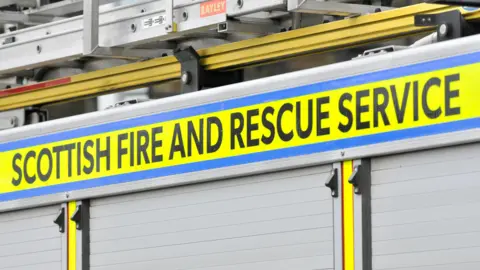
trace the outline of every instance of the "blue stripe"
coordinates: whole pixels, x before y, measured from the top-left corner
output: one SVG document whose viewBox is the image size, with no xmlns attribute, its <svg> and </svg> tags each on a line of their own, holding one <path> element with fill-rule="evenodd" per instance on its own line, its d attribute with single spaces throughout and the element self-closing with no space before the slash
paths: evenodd
<svg viewBox="0 0 480 270">
<path fill-rule="evenodd" d="M 141 171 L 71 183 L 57 185 L 15 192 L 0 194 L 0 201 L 12 200 L 57 193 L 121 183 L 130 182 L 152 178 L 199 171 L 270 160 L 297 156 L 367 145 L 404 139 L 438 134 L 471 129 L 480 127 L 480 117 L 471 119 L 428 126 L 414 128 L 384 133 L 357 137 L 307 145 L 244 155 L 200 162 L 156 169 Z"/>
<path fill-rule="evenodd" d="M 364 84 L 379 81 L 455 67 L 480 62 L 480 52 L 475 52 L 470 54 L 457 56 L 386 70 L 334 80 L 267 93 L 199 106 L 130 119 L 93 126 L 41 136 L 0 144 L 0 152 L 70 139 L 118 130 L 157 123 L 193 116 L 237 108 L 252 105 L 321 92 Z"/>
</svg>

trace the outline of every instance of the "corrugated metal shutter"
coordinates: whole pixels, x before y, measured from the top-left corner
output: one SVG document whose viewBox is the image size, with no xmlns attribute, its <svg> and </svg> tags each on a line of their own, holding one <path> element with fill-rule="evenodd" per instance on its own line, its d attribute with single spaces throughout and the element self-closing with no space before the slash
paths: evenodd
<svg viewBox="0 0 480 270">
<path fill-rule="evenodd" d="M 58 227 L 53 222 L 61 206 L 52 206 L 40 208 L 10 212 L 0 213 L 0 269 L 17 270 L 61 270 L 62 253 L 61 249 L 62 245 L 61 234 Z"/>
<path fill-rule="evenodd" d="M 249 270 L 261 269 L 292 270 L 333 269 L 333 233 L 332 200 L 329 190 L 324 184 L 331 166 L 295 170 L 186 186 L 95 200 L 91 201 L 91 270 L 103 270 L 196 269 Z"/>
<path fill-rule="evenodd" d="M 372 206 L 373 246 L 373 269 L 445 270 L 449 269 L 480 270 L 480 144 L 475 144 L 411 153 L 375 159 L 372 162 Z"/>
</svg>

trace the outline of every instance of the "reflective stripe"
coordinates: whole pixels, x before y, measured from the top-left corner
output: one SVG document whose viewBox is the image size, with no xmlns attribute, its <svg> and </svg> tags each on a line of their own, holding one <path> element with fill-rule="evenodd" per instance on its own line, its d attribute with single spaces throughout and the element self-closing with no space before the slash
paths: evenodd
<svg viewBox="0 0 480 270">
<path fill-rule="evenodd" d="M 66 214 L 67 222 L 67 243 L 68 257 L 67 262 L 68 260 L 68 265 L 67 269 L 70 270 L 76 270 L 76 223 L 70 219 L 72 215 L 75 212 L 76 208 L 76 203 L 77 202 L 73 201 L 68 203 L 67 210 L 67 216 Z"/>
<path fill-rule="evenodd" d="M 342 197 L 343 229 L 343 270 L 355 270 L 354 263 L 354 211 L 353 198 L 354 194 L 353 189 L 353 185 L 348 182 L 348 180 L 351 175 L 353 171 L 353 161 L 344 161 L 342 164 Z"/>
</svg>

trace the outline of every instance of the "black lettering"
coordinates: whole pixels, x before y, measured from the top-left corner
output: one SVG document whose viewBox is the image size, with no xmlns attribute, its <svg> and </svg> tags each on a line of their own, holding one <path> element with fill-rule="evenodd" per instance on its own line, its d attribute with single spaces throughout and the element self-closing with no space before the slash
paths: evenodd
<svg viewBox="0 0 480 270">
<path fill-rule="evenodd" d="M 172 145 L 169 158 L 172 160 L 174 156 L 175 152 L 180 152 L 181 157 L 184 158 L 185 158 L 185 151 L 183 141 L 180 124 L 178 123 L 176 123 L 174 128 L 174 132 L 172 140 Z M 178 144 L 177 142 L 178 140 Z"/>
<path fill-rule="evenodd" d="M 81 146 L 81 142 L 78 142 L 76 147 L 77 151 L 77 176 L 80 176 L 81 174 L 81 160 L 82 162 L 81 153 L 82 155 L 81 148 L 82 150 Z"/>
<path fill-rule="evenodd" d="M 187 154 L 189 157 L 192 156 L 193 141 L 195 143 L 197 151 L 198 151 L 199 155 L 203 155 L 204 129 L 204 119 L 200 119 L 199 122 L 199 129 L 197 134 L 197 132 L 192 121 L 188 121 L 187 126 Z"/>
<path fill-rule="evenodd" d="M 441 83 L 440 79 L 436 77 L 432 77 L 434 78 L 431 78 L 425 83 L 422 94 L 422 107 L 425 114 L 428 118 L 433 119 L 438 118 L 442 112 L 441 107 L 440 107 L 435 110 L 433 110 L 429 107 L 428 102 L 428 92 L 432 86 L 437 86 L 439 87 Z"/>
<path fill-rule="evenodd" d="M 101 159 L 103 157 L 107 158 L 106 159 L 106 167 L 108 172 L 110 169 L 110 138 L 108 135 L 106 138 L 106 146 L 105 150 L 100 150 L 100 138 L 97 138 L 96 141 L 96 171 L 99 172 L 100 172 L 101 168 L 100 169 Z"/>
<path fill-rule="evenodd" d="M 130 132 L 130 167 L 133 167 L 135 163 L 135 156 L 134 154 L 136 153 L 135 144 L 135 132 Z"/>
<path fill-rule="evenodd" d="M 68 176 L 71 177 L 72 175 L 72 151 L 75 147 L 75 143 L 71 143 L 64 146 L 64 149 L 68 151 L 68 158 L 67 162 L 68 172 Z"/>
<path fill-rule="evenodd" d="M 301 123 L 302 115 L 301 102 L 299 101 L 296 102 L 296 129 L 297 133 L 300 138 L 304 139 L 308 138 L 311 134 L 313 127 L 313 100 L 309 99 L 308 102 L 308 106 L 306 111 L 307 115 L 307 126 L 305 130 L 302 129 Z"/>
<path fill-rule="evenodd" d="M 452 108 L 451 105 L 451 99 L 457 97 L 459 97 L 459 89 L 451 90 L 451 83 L 455 81 L 459 81 L 460 77 L 458 73 L 454 74 L 445 76 L 445 115 L 448 116 L 456 115 L 460 114 L 460 107 Z"/>
<path fill-rule="evenodd" d="M 151 151 L 152 161 L 154 163 L 163 161 L 163 157 L 162 154 L 158 154 L 158 156 L 156 151 L 158 147 L 162 147 L 163 143 L 162 140 L 157 138 L 156 136 L 157 134 L 161 134 L 163 131 L 163 127 L 159 126 L 161 127 L 156 127 L 152 128 L 152 140 L 151 138 L 152 143 L 152 147 Z"/>
<path fill-rule="evenodd" d="M 34 158 L 36 157 L 36 153 L 33 151 L 29 151 L 26 155 L 23 169 L 24 173 L 24 177 L 27 183 L 32 184 L 35 182 L 36 178 L 35 174 L 31 175 L 28 174 L 27 170 L 28 166 L 28 162 L 30 158 Z"/>
<path fill-rule="evenodd" d="M 127 148 L 122 147 L 122 141 L 128 139 L 128 133 L 121 133 L 123 134 L 119 134 L 117 139 L 118 141 L 118 149 L 117 153 L 118 157 L 118 167 L 119 169 L 122 168 L 122 156 L 126 154 L 127 154 L 128 150 Z"/>
<path fill-rule="evenodd" d="M 366 129 L 370 128 L 370 123 L 369 121 L 363 122 L 361 120 L 362 113 L 364 113 L 369 111 L 369 106 L 367 105 L 361 105 L 362 99 L 369 96 L 369 90 L 361 90 L 356 93 L 356 129 L 359 130 Z"/>
<path fill-rule="evenodd" d="M 281 140 L 285 142 L 286 142 L 290 141 L 293 137 L 294 133 L 293 134 L 293 130 L 287 133 L 283 130 L 282 125 L 282 119 L 285 112 L 289 111 L 293 113 L 293 105 L 290 103 L 286 103 L 282 105 L 279 110 L 277 120 L 277 133 L 278 133 Z"/>
<path fill-rule="evenodd" d="M 149 135 L 147 131 L 145 130 L 139 130 L 137 133 L 137 165 L 141 165 L 142 163 L 142 156 L 146 164 L 149 164 L 150 162 L 147 152 L 148 147 L 149 143 Z"/>
<path fill-rule="evenodd" d="M 419 103 L 418 86 L 418 81 L 414 81 L 413 84 L 414 96 L 413 94 L 414 104 L 414 121 L 418 121 L 419 119 Z"/>
<path fill-rule="evenodd" d="M 392 94 L 392 98 L 395 110 L 397 121 L 401 125 L 404 121 L 404 119 L 406 111 L 407 102 L 409 94 L 410 86 L 411 82 L 407 82 L 405 85 L 403 98 L 400 106 L 397 91 L 395 85 L 391 85 L 390 88 Z"/>
<path fill-rule="evenodd" d="M 274 108 L 270 106 L 269 106 L 265 108 L 262 113 L 262 125 L 269 130 L 270 134 L 269 136 L 262 135 L 262 139 L 261 139 L 264 144 L 268 145 L 272 143 L 274 139 L 275 135 L 275 127 L 274 125 L 267 117 L 269 114 L 273 116 L 274 112 Z"/>
<path fill-rule="evenodd" d="M 46 181 L 50 178 L 52 172 L 53 166 L 53 160 L 52 155 L 49 149 L 45 148 L 43 148 L 39 153 L 37 161 L 37 169 L 38 175 L 40 180 L 45 182 Z M 47 171 L 44 175 L 42 172 L 41 164 L 43 156 L 45 156 L 48 158 L 48 162 Z"/>
<path fill-rule="evenodd" d="M 88 148 L 93 148 L 94 144 L 92 140 L 87 140 L 84 145 L 83 147 L 83 151 L 85 159 L 89 162 L 90 165 L 88 166 L 84 165 L 83 170 L 84 173 L 88 175 L 89 174 L 93 171 L 94 165 L 94 158 L 92 154 L 88 151 Z"/>
<path fill-rule="evenodd" d="M 61 146 L 57 146 L 53 147 L 52 151 L 55 153 L 56 157 L 56 179 L 60 179 L 61 175 L 60 174 L 60 153 L 64 150 L 65 150 L 63 145 Z"/>
<path fill-rule="evenodd" d="M 346 93 L 342 94 L 339 100 L 339 110 L 341 114 L 347 118 L 347 124 L 343 124 L 340 122 L 338 126 L 338 128 L 341 132 L 345 133 L 349 131 L 352 127 L 353 123 L 353 115 L 351 111 L 347 108 L 345 106 L 345 101 L 349 101 L 351 102 L 353 98 L 351 94 L 349 93 Z"/>
<path fill-rule="evenodd" d="M 253 131 L 257 131 L 259 128 L 259 127 L 258 123 L 254 123 L 252 122 L 252 118 L 259 115 L 259 109 L 254 109 L 252 110 L 248 110 L 247 113 L 247 147 L 258 146 L 259 144 L 259 139 L 253 139 L 252 137 L 252 133 Z"/>
<path fill-rule="evenodd" d="M 14 171 L 18 174 L 18 177 L 12 179 L 12 183 L 14 186 L 18 186 L 21 182 L 22 178 L 22 172 L 21 168 L 17 165 L 17 160 L 21 161 L 22 157 L 23 156 L 19 153 L 16 153 L 13 158 L 12 161 L 12 167 Z"/>
<path fill-rule="evenodd" d="M 322 109 L 322 105 L 331 103 L 330 102 L 330 98 L 328 96 L 326 97 L 317 98 L 317 136 L 327 135 L 330 134 L 330 128 L 328 127 L 322 127 L 322 120 L 330 118 L 329 117 L 329 112 L 327 111 L 323 111 Z"/>
<path fill-rule="evenodd" d="M 210 117 L 208 118 L 207 119 L 207 153 L 212 153 L 217 152 L 220 147 L 222 143 L 223 139 L 223 127 L 219 118 L 217 117 Z M 217 141 L 213 143 L 212 141 L 212 137 L 213 131 L 212 133 L 213 126 L 216 126 L 218 131 Z"/>
<path fill-rule="evenodd" d="M 244 126 L 244 119 L 242 114 L 238 112 L 231 114 L 231 146 L 231 150 L 235 150 L 235 140 L 237 139 L 240 147 L 243 148 L 245 147 L 241 134 L 243 130 Z M 236 122 L 238 121 L 238 127 L 236 123 Z"/>
<path fill-rule="evenodd" d="M 374 89 L 374 106 L 373 111 L 374 109 L 374 127 L 378 127 L 379 126 L 378 119 L 379 114 L 381 115 L 384 125 L 386 126 L 390 125 L 389 119 L 388 119 L 386 111 L 389 101 L 389 97 L 387 89 L 383 87 L 379 87 Z M 382 103 L 379 103 L 379 96 L 382 95 L 383 99 Z"/>
</svg>

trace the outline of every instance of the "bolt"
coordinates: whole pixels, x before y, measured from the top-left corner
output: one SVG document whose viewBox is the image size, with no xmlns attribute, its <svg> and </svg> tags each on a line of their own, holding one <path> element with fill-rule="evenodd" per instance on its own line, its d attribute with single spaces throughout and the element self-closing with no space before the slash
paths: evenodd
<svg viewBox="0 0 480 270">
<path fill-rule="evenodd" d="M 377 8 L 373 11 L 376 13 L 383 11 L 380 9 L 382 8 Z"/>
<path fill-rule="evenodd" d="M 244 3 L 243 0 L 237 0 L 237 6 L 240 8 L 242 8 Z"/>
<path fill-rule="evenodd" d="M 185 10 L 182 14 L 182 17 L 185 22 L 188 18 L 188 14 Z"/>
<path fill-rule="evenodd" d="M 181 78 L 182 83 L 184 84 L 188 84 L 190 83 L 192 78 L 190 77 L 192 77 L 190 73 L 191 72 L 185 71 L 187 72 L 182 73 Z"/>
<path fill-rule="evenodd" d="M 448 26 L 445 24 L 441 24 L 439 28 L 439 34 L 443 37 L 447 35 L 448 31 Z"/>
<path fill-rule="evenodd" d="M 172 27 L 171 25 L 167 25 L 165 28 L 165 30 L 169 31 L 168 30 Z"/>
<path fill-rule="evenodd" d="M 46 32 L 46 35 L 50 35 L 51 33 L 48 29 Z"/>
<path fill-rule="evenodd" d="M 39 45 L 38 44 L 36 48 L 37 52 L 37 53 L 41 53 L 42 49 L 43 48 Z"/>
<path fill-rule="evenodd" d="M 69 198 L 70 197 L 69 193 L 65 193 L 65 198 Z"/>
<path fill-rule="evenodd" d="M 12 117 L 10 121 L 11 126 L 13 126 L 13 127 L 17 126 L 17 117 Z"/>
<path fill-rule="evenodd" d="M 131 24 L 131 28 L 130 26 L 132 32 L 136 32 L 137 28 L 135 24 Z"/>
<path fill-rule="evenodd" d="M 141 9 L 141 13 L 145 13 L 146 11 L 146 9 Z"/>
<path fill-rule="evenodd" d="M 336 192 L 334 191 L 332 191 L 331 194 L 331 196 L 336 196 Z"/>
<path fill-rule="evenodd" d="M 341 155 L 342 157 L 345 156 L 345 151 L 341 151 Z"/>
</svg>

